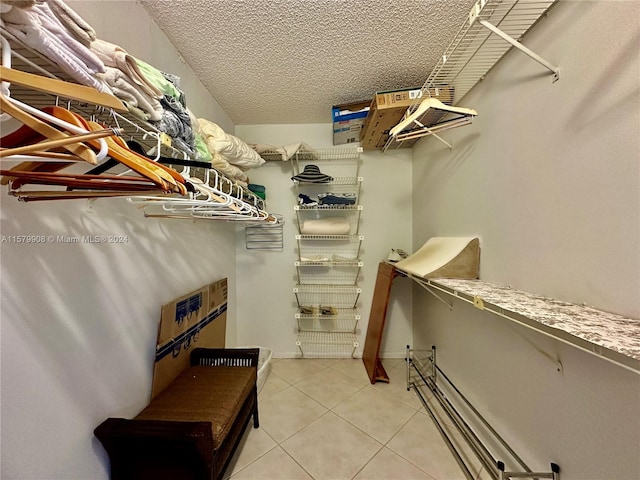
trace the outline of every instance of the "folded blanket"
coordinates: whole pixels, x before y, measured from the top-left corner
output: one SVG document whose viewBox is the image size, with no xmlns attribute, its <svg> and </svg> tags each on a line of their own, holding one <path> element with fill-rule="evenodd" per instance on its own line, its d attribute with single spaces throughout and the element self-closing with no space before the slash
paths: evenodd
<svg viewBox="0 0 640 480">
<path fill-rule="evenodd" d="M 135 58 L 129 54 L 121 47 L 115 44 L 99 39 L 97 39 L 91 43 L 90 48 L 105 65 L 104 66 L 117 68 L 123 72 L 129 79 L 130 83 L 134 84 L 137 88 L 148 96 L 160 100 L 164 94 L 149 81 L 141 71 Z"/>
<path fill-rule="evenodd" d="M 76 39 L 88 47 L 92 41 L 96 40 L 96 33 L 94 29 L 72 9 L 61 0 L 48 0 L 48 4 L 51 10 L 56 17 Z"/>
<path fill-rule="evenodd" d="M 146 80 L 165 95 L 168 95 L 174 98 L 178 99 L 181 97 L 181 93 L 172 82 L 167 79 L 160 70 L 137 58 L 135 60 L 139 70 Z"/>
<path fill-rule="evenodd" d="M 311 219 L 303 221 L 300 230 L 302 234 L 329 235 L 348 235 L 350 232 L 350 223 L 346 218 L 340 217 L 327 217 L 320 219 Z"/>
<path fill-rule="evenodd" d="M 102 92 L 111 93 L 109 89 L 95 74 L 105 72 L 105 64 L 86 47 L 72 36 L 53 14 L 46 3 L 37 3 L 34 7 L 25 9 L 19 8 L 12 8 L 6 11 L 6 4 L 2 14 L 2 24 L 3 28 L 21 42 L 37 51 L 55 63 L 72 78 L 81 84 L 93 87 Z"/>
<path fill-rule="evenodd" d="M 114 67 L 105 67 L 105 72 L 97 75 L 108 84 L 115 95 L 126 103 L 128 107 L 136 107 L 142 110 L 148 115 L 148 120 L 157 121 L 161 120 L 164 111 L 160 101 L 147 95 L 144 91 L 140 90 L 137 84 L 133 83 L 129 77 L 119 69 Z"/>
</svg>

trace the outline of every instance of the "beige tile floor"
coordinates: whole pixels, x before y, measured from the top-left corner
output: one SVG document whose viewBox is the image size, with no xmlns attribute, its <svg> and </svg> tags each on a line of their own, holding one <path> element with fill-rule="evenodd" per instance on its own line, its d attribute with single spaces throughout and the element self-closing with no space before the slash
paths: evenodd
<svg viewBox="0 0 640 480">
<path fill-rule="evenodd" d="M 391 382 L 371 385 L 361 359 L 273 359 L 268 377 L 259 395 L 260 429 L 248 428 L 225 474 L 227 480 L 390 480 L 465 480 L 463 474 L 415 393 L 406 391 L 405 364 L 403 359 L 382 360 Z M 474 473 L 483 478 L 480 466 L 476 466 Z"/>
</svg>

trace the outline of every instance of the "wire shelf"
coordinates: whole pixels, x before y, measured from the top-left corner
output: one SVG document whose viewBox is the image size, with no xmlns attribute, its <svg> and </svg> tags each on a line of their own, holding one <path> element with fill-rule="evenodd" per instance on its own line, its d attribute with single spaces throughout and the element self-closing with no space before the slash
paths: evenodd
<svg viewBox="0 0 640 480">
<path fill-rule="evenodd" d="M 247 250 L 283 251 L 283 229 L 284 223 L 279 217 L 279 222 L 276 224 L 265 224 L 249 225 L 245 227 L 245 242 Z"/>
<path fill-rule="evenodd" d="M 347 332 L 355 333 L 358 323 L 361 318 L 356 309 L 351 309 L 337 308 L 330 306 L 324 306 L 320 307 L 309 307 L 299 310 L 307 312 L 311 310 L 312 314 L 302 313 L 297 313 L 296 318 L 298 322 L 298 331 L 305 331 Z"/>
<path fill-rule="evenodd" d="M 363 181 L 363 177 L 354 177 L 347 176 L 343 177 L 334 177 L 332 181 L 320 183 L 314 182 L 309 182 L 294 180 L 294 185 L 301 187 L 310 187 L 310 186 L 327 188 L 325 187 L 346 186 L 357 186 Z"/>
<path fill-rule="evenodd" d="M 358 345 L 358 339 L 356 335 L 351 333 L 333 332 L 299 332 L 296 343 L 303 357 L 312 358 L 353 358 Z"/>
<path fill-rule="evenodd" d="M 305 232 L 311 231 L 317 234 L 318 228 L 311 229 L 307 228 L 309 224 L 304 225 L 307 221 L 324 220 L 328 220 L 332 219 L 337 222 L 344 224 L 345 233 L 351 235 L 357 235 L 360 223 L 360 219 L 363 209 L 361 205 L 351 206 L 327 206 L 305 207 L 297 205 L 293 207 L 296 215 L 298 230 L 302 234 L 310 234 Z M 348 231 L 345 230 L 348 226 Z"/>
<path fill-rule="evenodd" d="M 296 239 L 300 241 L 314 241 L 316 240 L 325 242 L 326 241 L 337 241 L 353 243 L 360 242 L 364 241 L 364 236 L 358 235 L 313 235 L 309 234 L 309 235 L 302 234 L 300 235 L 296 235 Z"/>
<path fill-rule="evenodd" d="M 363 207 L 360 205 L 339 205 L 334 204 L 330 205 L 322 205 L 310 206 L 300 205 L 294 206 L 294 210 L 305 211 L 324 211 L 328 210 L 343 211 L 362 211 Z"/>
<path fill-rule="evenodd" d="M 449 86 L 454 87 L 456 105 L 473 88 L 510 49 L 512 45 L 495 35 L 481 24 L 479 20 L 486 20 L 501 30 L 515 40 L 519 41 L 558 0 L 479 0 L 472 10 L 468 19 L 464 21 L 456 35 L 426 80 L 422 88 L 423 94 L 427 96 L 430 88 Z M 422 98 L 415 100 L 409 108 L 409 112 L 415 111 Z"/>
<path fill-rule="evenodd" d="M 359 159 L 363 150 L 359 147 L 345 148 L 339 147 L 341 148 L 325 148 L 313 149 L 309 151 L 301 151 L 296 153 L 294 157 L 296 161 L 321 161 L 326 162 L 347 160 L 351 162 Z"/>
<path fill-rule="evenodd" d="M 330 305 L 336 308 L 342 308 L 351 309 L 355 308 L 358 302 L 362 289 L 355 285 L 334 285 L 312 284 L 299 284 L 294 287 L 294 293 L 299 307 L 304 306 L 315 306 Z"/>
<path fill-rule="evenodd" d="M 333 284 L 336 285 L 355 285 L 357 281 L 363 266 L 363 262 L 353 260 L 349 261 L 329 261 L 323 262 L 319 261 L 295 262 L 297 273 L 298 283 L 302 285 Z"/>
<path fill-rule="evenodd" d="M 323 173 L 327 174 L 334 178 L 332 182 L 351 182 L 359 177 L 360 157 L 363 148 L 358 147 L 356 148 L 335 148 L 317 149 L 313 150 L 313 155 L 306 152 L 301 152 L 294 155 L 292 163 L 293 171 L 293 176 L 297 175 L 303 171 L 305 165 L 323 162 Z M 350 180 L 337 180 L 345 177 L 350 178 Z M 307 185 L 311 182 L 300 182 Z M 329 171 L 324 171 L 326 166 Z M 339 184 L 341 183 L 328 183 L 330 184 Z"/>
<path fill-rule="evenodd" d="M 298 258 L 302 262 L 320 258 L 334 261 L 338 261 L 346 259 L 352 261 L 357 261 L 360 255 L 360 249 L 365 236 L 357 235 L 296 235 L 296 239 L 298 244 Z M 341 252 L 338 254 L 333 252 Z"/>
</svg>

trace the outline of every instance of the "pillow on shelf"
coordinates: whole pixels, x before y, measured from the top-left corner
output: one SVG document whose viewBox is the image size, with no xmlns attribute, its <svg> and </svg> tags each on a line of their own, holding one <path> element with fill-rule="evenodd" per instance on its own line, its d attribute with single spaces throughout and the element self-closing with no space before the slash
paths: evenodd
<svg viewBox="0 0 640 480">
<path fill-rule="evenodd" d="M 328 217 L 321 219 L 311 219 L 303 221 L 300 228 L 301 234 L 318 235 L 349 235 L 351 228 L 350 222 L 346 218 L 340 217 Z"/>
</svg>

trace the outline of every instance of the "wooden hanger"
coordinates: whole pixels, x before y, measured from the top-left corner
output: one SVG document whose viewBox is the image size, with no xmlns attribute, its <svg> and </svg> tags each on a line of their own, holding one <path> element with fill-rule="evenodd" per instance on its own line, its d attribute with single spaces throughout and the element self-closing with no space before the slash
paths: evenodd
<svg viewBox="0 0 640 480">
<path fill-rule="evenodd" d="M 186 193 L 186 189 L 183 184 L 182 189 L 178 186 L 174 177 L 158 165 L 151 162 L 145 157 L 141 157 L 126 148 L 124 148 L 116 140 L 120 137 L 114 136 L 105 138 L 109 149 L 108 154 L 111 158 L 118 161 L 137 173 L 149 179 L 165 190 L 170 191 L 176 191 L 180 193 Z M 73 112 L 60 107 L 48 107 L 52 114 L 61 119 L 91 131 L 98 131 L 104 129 L 104 126 L 92 121 L 88 121 Z M 89 140 L 88 143 L 97 147 L 97 140 Z"/>
<path fill-rule="evenodd" d="M 141 177 L 122 176 L 112 175 L 92 175 L 82 174 L 50 172 L 33 172 L 0 170 L 0 174 L 5 175 L 9 175 L 15 178 L 24 179 L 26 184 L 55 185 L 66 186 L 72 188 L 88 188 L 110 190 L 126 189 L 131 190 L 137 189 L 142 190 L 147 190 L 155 186 L 150 181 Z"/>
<path fill-rule="evenodd" d="M 57 200 L 80 199 L 113 198 L 111 197 L 132 197 L 140 195 L 163 195 L 163 191 L 156 189 L 145 191 L 118 191 L 114 192 L 96 191 L 9 191 L 11 195 L 17 197 L 21 201 L 46 201 Z"/>
<path fill-rule="evenodd" d="M 8 114 L 25 125 L 49 139 L 53 140 L 62 139 L 67 139 L 71 136 L 66 134 L 28 113 L 16 106 L 3 95 L 0 92 L 0 110 Z M 97 164 L 97 158 L 92 149 L 82 143 L 76 142 L 62 146 L 67 150 L 88 162 L 92 164 Z"/>
<path fill-rule="evenodd" d="M 82 142 L 114 135 L 120 132 L 113 129 L 104 129 L 85 134 L 77 135 L 53 140 L 49 140 L 18 147 L 4 148 L 0 149 L 0 158 L 3 158 L 14 155 L 30 154 L 35 153 L 42 155 L 46 155 L 48 150 L 54 148 L 80 142 Z M 81 158 L 75 157 L 76 162 Z"/>
<path fill-rule="evenodd" d="M 116 97 L 110 94 L 101 92 L 91 87 L 72 83 L 12 69 L 5 66 L 0 66 L 0 80 L 32 88 L 32 89 L 64 97 L 110 108 L 119 111 L 125 112 L 128 110 L 121 101 Z"/>
<path fill-rule="evenodd" d="M 184 195 L 188 193 L 182 177 L 178 178 L 162 165 L 152 162 L 147 158 L 139 155 L 118 143 L 118 140 L 124 142 L 118 137 L 107 137 L 106 140 L 109 147 L 109 156 L 118 161 L 137 173 L 153 180 L 159 185 L 164 185 L 164 189 L 168 191 L 174 191 Z M 98 130 L 104 127 L 96 122 L 87 122 L 90 128 Z"/>
</svg>

